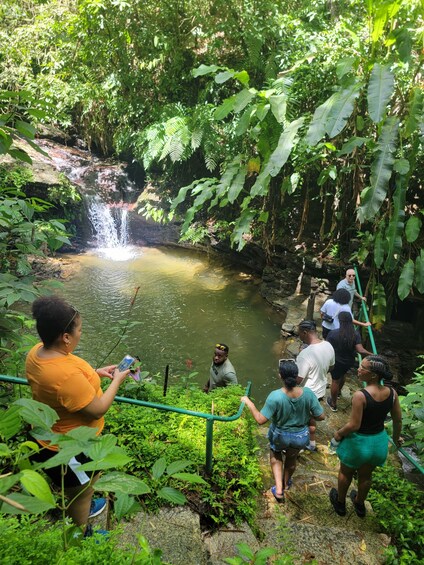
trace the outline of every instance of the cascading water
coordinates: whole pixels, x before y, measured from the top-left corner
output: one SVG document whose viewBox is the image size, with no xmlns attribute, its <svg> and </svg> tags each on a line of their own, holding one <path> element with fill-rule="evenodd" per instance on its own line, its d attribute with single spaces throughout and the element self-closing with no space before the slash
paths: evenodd
<svg viewBox="0 0 424 565">
<path fill-rule="evenodd" d="M 120 165 L 105 164 L 88 152 L 74 148 L 65 148 L 49 141 L 44 140 L 39 142 L 40 146 L 48 152 L 51 160 L 59 171 L 63 172 L 71 181 L 79 186 L 86 202 L 87 216 L 90 223 L 93 236 L 92 244 L 96 252 L 112 260 L 123 261 L 133 258 L 138 254 L 136 248 L 130 245 L 128 214 L 131 204 L 124 202 L 130 193 L 135 194 L 136 189 Z"/>
<path fill-rule="evenodd" d="M 93 234 L 95 239 L 94 243 L 98 252 L 105 256 L 114 260 L 124 261 L 134 257 L 135 251 L 133 247 L 129 245 L 128 218 L 128 210 L 124 207 L 112 207 L 106 204 L 98 197 L 95 197 L 90 200 L 87 207 L 89 220 L 93 229 Z"/>
</svg>

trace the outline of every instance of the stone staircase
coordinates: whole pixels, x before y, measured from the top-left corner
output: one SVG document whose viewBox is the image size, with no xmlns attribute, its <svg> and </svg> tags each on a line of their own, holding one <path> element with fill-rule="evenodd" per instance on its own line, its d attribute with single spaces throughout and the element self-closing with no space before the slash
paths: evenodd
<svg viewBox="0 0 424 565">
<path fill-rule="evenodd" d="M 348 420 L 351 394 L 356 385 L 348 380 L 339 403 L 339 412 L 333 413 L 325 406 L 326 420 L 318 423 L 317 434 L 318 452 L 303 452 L 299 456 L 297 469 L 293 478 L 293 485 L 284 504 L 278 504 L 270 492 L 273 481 L 268 460 L 267 428 L 258 428 L 258 439 L 264 487 L 260 500 L 257 522 L 261 541 L 257 539 L 247 524 L 240 526 L 229 524 L 215 532 L 201 532 L 200 517 L 187 508 L 164 509 L 154 515 L 139 513 L 129 521 L 124 523 L 120 544 L 138 548 L 138 537 L 141 533 L 149 542 L 151 548 L 162 549 L 162 559 L 172 565 L 219 565 L 224 563 L 224 559 L 236 556 L 236 544 L 244 542 L 255 552 L 264 547 L 275 547 L 281 555 L 288 553 L 295 555 L 298 563 L 314 562 L 320 565 L 344 564 L 375 565 L 384 563 L 383 552 L 391 540 L 379 531 L 379 525 L 373 514 L 371 506 L 367 502 L 367 515 L 364 520 L 357 517 L 351 502 L 347 499 L 347 515 L 343 517 L 337 516 L 329 502 L 328 494 L 331 488 L 337 485 L 338 459 L 329 453 L 327 445 L 334 431 Z"/>
</svg>

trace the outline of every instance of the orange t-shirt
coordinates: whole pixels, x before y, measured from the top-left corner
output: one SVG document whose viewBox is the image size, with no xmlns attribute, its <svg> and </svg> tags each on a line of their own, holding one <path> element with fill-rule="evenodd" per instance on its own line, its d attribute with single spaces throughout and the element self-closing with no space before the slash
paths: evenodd
<svg viewBox="0 0 424 565">
<path fill-rule="evenodd" d="M 99 397 L 103 394 L 100 384 L 100 377 L 92 367 L 84 360 L 73 354 L 50 359 L 41 358 L 36 354 L 42 346 L 41 342 L 32 348 L 28 354 L 26 361 L 26 376 L 31 387 L 34 400 L 47 404 L 59 414 L 59 420 L 53 425 L 52 430 L 56 433 L 64 434 L 79 426 L 97 427 L 99 435 L 104 427 L 104 418 L 93 419 L 78 411 L 87 406 L 95 397 Z M 47 443 L 40 440 L 41 445 L 57 450 L 56 446 L 51 446 Z"/>
</svg>

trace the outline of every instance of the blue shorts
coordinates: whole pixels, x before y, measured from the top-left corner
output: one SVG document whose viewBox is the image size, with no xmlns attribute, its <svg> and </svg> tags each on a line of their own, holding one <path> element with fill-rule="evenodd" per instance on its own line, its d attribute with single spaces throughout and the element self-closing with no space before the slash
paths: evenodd
<svg viewBox="0 0 424 565">
<path fill-rule="evenodd" d="M 271 449 L 276 452 L 280 452 L 284 449 L 290 448 L 303 449 L 309 442 L 309 428 L 306 426 L 298 432 L 289 431 L 278 428 L 275 424 L 271 424 L 268 433 L 268 437 Z"/>
</svg>

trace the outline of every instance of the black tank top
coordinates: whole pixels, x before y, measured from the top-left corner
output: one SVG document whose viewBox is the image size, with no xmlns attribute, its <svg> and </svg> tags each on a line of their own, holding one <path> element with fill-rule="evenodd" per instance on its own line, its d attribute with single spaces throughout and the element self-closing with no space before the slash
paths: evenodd
<svg viewBox="0 0 424 565">
<path fill-rule="evenodd" d="M 393 405 L 393 389 L 390 389 L 390 394 L 386 400 L 379 402 L 373 399 L 373 397 L 365 390 L 361 390 L 365 397 L 366 401 L 366 405 L 364 409 L 360 428 L 359 428 L 358 433 L 370 435 L 376 434 L 383 431 L 385 418 L 390 411 Z"/>
</svg>

